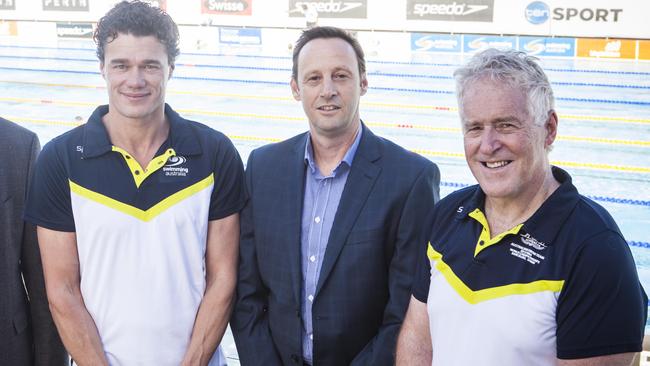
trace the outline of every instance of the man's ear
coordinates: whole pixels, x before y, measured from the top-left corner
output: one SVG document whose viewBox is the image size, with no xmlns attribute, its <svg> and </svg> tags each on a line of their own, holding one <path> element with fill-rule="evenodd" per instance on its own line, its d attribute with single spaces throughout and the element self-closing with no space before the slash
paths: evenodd
<svg viewBox="0 0 650 366">
<path fill-rule="evenodd" d="M 103 79 L 106 79 L 104 70 L 104 66 L 105 66 L 103 61 L 101 62 L 100 63 L 100 73 Z"/>
<path fill-rule="evenodd" d="M 558 122 L 558 117 L 555 110 L 551 110 L 548 115 L 545 125 L 546 134 L 545 141 L 545 149 L 552 145 L 557 136 Z"/>
<path fill-rule="evenodd" d="M 290 85 L 292 92 L 292 94 L 294 98 L 296 101 L 300 101 L 301 99 L 300 92 L 298 84 L 294 78 L 291 78 Z"/>
<path fill-rule="evenodd" d="M 361 83 L 360 88 L 361 86 L 361 91 L 360 95 L 365 95 L 367 91 L 368 87 L 368 81 L 366 76 L 366 72 L 361 75 Z"/>
<path fill-rule="evenodd" d="M 170 66 L 169 77 L 168 75 L 168 80 L 171 79 L 172 76 L 175 69 L 175 65 L 173 64 L 171 64 Z"/>
</svg>

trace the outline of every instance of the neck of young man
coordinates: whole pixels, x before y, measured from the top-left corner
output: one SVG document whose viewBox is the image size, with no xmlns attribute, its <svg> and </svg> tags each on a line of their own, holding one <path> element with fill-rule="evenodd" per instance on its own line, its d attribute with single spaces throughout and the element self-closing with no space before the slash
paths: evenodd
<svg viewBox="0 0 650 366">
<path fill-rule="evenodd" d="M 509 197 L 502 198 L 486 196 L 485 203 L 485 214 L 490 230 L 491 236 L 493 237 L 503 232 L 511 229 L 517 225 L 523 223 L 531 217 L 561 184 L 553 176 L 550 165 L 546 168 L 542 175 L 544 179 L 540 179 L 538 184 L 524 191 L 518 196 L 513 198 Z"/>
<path fill-rule="evenodd" d="M 319 170 L 323 176 L 329 176 L 340 163 L 343 159 L 345 155 L 354 142 L 357 135 L 361 127 L 360 121 L 358 118 L 355 123 L 351 124 L 350 127 L 339 134 L 326 134 L 320 133 L 312 128 L 310 131 L 310 135 L 315 162 Z"/>
<path fill-rule="evenodd" d="M 109 113 L 104 116 L 103 121 L 108 133 L 110 140 L 113 145 L 127 151 L 144 169 L 155 156 L 160 147 L 167 138 L 169 134 L 169 122 L 166 118 L 162 107 L 161 109 L 147 118 L 142 119 L 134 118 L 130 118 L 116 114 Z"/>
</svg>

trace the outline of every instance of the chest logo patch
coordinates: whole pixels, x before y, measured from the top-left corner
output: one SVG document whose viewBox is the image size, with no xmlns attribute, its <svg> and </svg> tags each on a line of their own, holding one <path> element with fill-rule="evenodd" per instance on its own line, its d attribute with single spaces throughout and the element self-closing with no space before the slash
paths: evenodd
<svg viewBox="0 0 650 366">
<path fill-rule="evenodd" d="M 189 168 L 181 166 L 188 160 L 182 156 L 172 156 L 167 160 L 167 164 L 164 165 L 162 169 L 166 176 L 174 176 L 185 177 L 189 172 Z"/>
<path fill-rule="evenodd" d="M 512 242 L 510 244 L 510 254 L 516 257 L 524 260 L 534 265 L 538 264 L 545 259 L 545 256 L 538 252 L 543 250 L 547 247 L 545 243 L 539 241 L 527 233 L 525 234 L 520 234 L 521 240 L 521 244 Z"/>
</svg>

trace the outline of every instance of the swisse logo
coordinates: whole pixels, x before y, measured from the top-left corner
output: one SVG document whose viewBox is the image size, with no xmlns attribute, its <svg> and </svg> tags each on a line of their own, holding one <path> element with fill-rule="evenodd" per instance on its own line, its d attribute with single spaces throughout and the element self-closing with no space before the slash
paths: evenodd
<svg viewBox="0 0 650 366">
<path fill-rule="evenodd" d="M 439 5 L 435 4 L 415 4 L 413 10 L 414 14 L 422 17 L 426 15 L 451 15 L 464 16 L 488 9 L 488 5 L 470 5 L 463 3 L 459 4 L 455 2 L 449 4 L 443 4 Z"/>
<path fill-rule="evenodd" d="M 545 22 L 549 19 L 550 15 L 550 10 L 547 4 L 541 1 L 536 1 L 531 3 L 526 7 L 525 12 L 525 16 L 528 21 L 533 24 L 541 24 Z"/>
<path fill-rule="evenodd" d="M 248 6 L 247 2 L 241 1 L 231 1 L 209 0 L 205 0 L 205 6 L 208 10 L 212 11 L 221 12 L 242 12 L 246 10 Z"/>
<path fill-rule="evenodd" d="M 468 0 L 462 1 L 452 0 L 407 0 L 407 19 L 414 20 L 426 19 L 429 20 L 452 21 L 476 21 L 491 22 L 493 15 L 493 0 Z"/>
</svg>

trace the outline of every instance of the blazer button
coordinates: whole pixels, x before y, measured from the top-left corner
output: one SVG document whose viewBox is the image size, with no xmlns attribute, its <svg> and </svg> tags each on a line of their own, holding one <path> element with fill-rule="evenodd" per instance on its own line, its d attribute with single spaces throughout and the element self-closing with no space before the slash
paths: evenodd
<svg viewBox="0 0 650 366">
<path fill-rule="evenodd" d="M 300 360 L 299 358 L 296 354 L 292 354 L 290 357 L 293 362 L 297 364 L 297 362 L 298 364 Z"/>
</svg>

